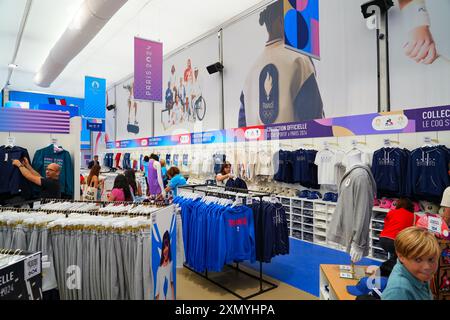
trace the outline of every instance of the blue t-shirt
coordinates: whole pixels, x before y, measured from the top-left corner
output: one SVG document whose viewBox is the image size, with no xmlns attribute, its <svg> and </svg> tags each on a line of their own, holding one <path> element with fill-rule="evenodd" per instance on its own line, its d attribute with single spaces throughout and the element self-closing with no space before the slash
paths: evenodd
<svg viewBox="0 0 450 320">
<path fill-rule="evenodd" d="M 161 168 L 162 173 L 162 177 L 163 181 L 166 181 L 167 179 L 167 169 L 165 166 Z"/>
<path fill-rule="evenodd" d="M 187 184 L 187 182 L 185 178 L 180 174 L 178 174 L 171 179 L 169 183 L 169 186 L 173 192 L 174 196 L 177 196 L 177 190 L 178 186 L 182 186 Z"/>
</svg>

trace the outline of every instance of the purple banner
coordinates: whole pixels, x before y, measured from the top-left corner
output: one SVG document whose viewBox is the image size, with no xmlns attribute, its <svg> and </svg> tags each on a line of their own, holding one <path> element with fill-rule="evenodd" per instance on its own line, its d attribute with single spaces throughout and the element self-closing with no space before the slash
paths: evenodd
<svg viewBox="0 0 450 320">
<path fill-rule="evenodd" d="M 162 43 L 135 37 L 134 42 L 134 98 L 138 100 L 145 100 L 149 101 L 162 102 L 162 84 L 163 76 L 162 72 L 163 60 L 163 52 Z"/>
<path fill-rule="evenodd" d="M 34 110 L 14 108 L 0 108 L 0 131 L 7 132 L 16 132 L 57 133 L 70 134 L 70 116 L 69 112 L 54 111 Z"/>
</svg>

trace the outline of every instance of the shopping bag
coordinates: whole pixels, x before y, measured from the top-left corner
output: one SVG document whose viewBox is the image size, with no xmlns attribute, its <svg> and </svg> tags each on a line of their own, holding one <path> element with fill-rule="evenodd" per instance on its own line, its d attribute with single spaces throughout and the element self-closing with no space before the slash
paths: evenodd
<svg viewBox="0 0 450 320">
<path fill-rule="evenodd" d="M 83 200 L 86 201 L 96 201 L 97 196 L 97 192 L 98 192 L 97 188 L 91 187 L 87 187 L 83 195 Z"/>
</svg>

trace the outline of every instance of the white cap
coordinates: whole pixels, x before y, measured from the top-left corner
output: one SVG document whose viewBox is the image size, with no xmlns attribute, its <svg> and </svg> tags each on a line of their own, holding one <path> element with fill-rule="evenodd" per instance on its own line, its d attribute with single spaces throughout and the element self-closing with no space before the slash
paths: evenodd
<svg viewBox="0 0 450 320">
<path fill-rule="evenodd" d="M 443 207 L 449 207 L 450 209 L 450 187 L 447 187 L 444 192 L 443 195 L 441 205 Z"/>
</svg>

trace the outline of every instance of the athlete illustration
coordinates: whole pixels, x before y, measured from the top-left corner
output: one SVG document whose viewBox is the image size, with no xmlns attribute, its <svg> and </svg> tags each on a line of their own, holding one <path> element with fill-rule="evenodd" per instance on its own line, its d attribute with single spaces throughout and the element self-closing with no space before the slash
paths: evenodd
<svg viewBox="0 0 450 320">
<path fill-rule="evenodd" d="M 266 27 L 268 34 L 268 39 L 265 47 L 249 71 L 240 97 L 240 109 L 238 119 L 238 127 L 302 121 L 323 118 L 323 105 L 316 78 L 314 65 L 311 59 L 307 56 L 285 48 L 284 44 L 283 11 L 281 2 L 277 1 L 264 9 L 260 14 L 259 24 Z"/>
<path fill-rule="evenodd" d="M 169 78 L 170 77 L 165 93 L 165 108 L 161 112 L 161 122 L 166 131 L 171 126 L 183 123 L 186 121 L 194 122 L 203 120 L 206 113 L 206 101 L 202 95 L 200 84 L 201 83 L 198 66 L 193 68 L 192 61 L 189 57 L 187 60 L 185 69 L 181 77 L 177 78 L 175 65 L 171 66 Z"/>
<path fill-rule="evenodd" d="M 156 300 L 174 300 L 175 298 L 174 278 L 173 271 L 175 266 L 172 255 L 171 244 L 174 240 L 171 235 L 175 235 L 175 215 L 174 215 L 170 224 L 170 227 L 164 232 L 161 240 L 161 234 L 158 228 L 158 224 L 153 225 L 152 245 L 158 248 L 159 257 L 159 261 L 156 274 L 154 293 Z"/>
<path fill-rule="evenodd" d="M 155 300 L 173 300 L 175 295 L 174 293 L 173 268 L 172 255 L 171 251 L 170 236 L 168 231 L 165 231 L 162 242 L 162 246 L 161 257 L 159 267 L 157 271 L 157 278 L 155 296 Z M 168 289 L 164 290 L 165 283 L 167 288 Z"/>
<path fill-rule="evenodd" d="M 398 0 L 402 14 L 406 15 L 408 21 L 409 37 L 404 46 L 405 55 L 414 60 L 418 63 L 431 64 L 438 58 L 437 47 L 430 29 L 431 22 L 426 5 L 425 0 Z"/>
<path fill-rule="evenodd" d="M 134 91 L 133 93 L 134 87 L 134 81 L 132 84 L 124 85 L 123 88 L 129 91 L 128 104 L 128 124 L 130 124 L 132 123 L 131 118 L 132 113 L 133 115 L 132 109 L 134 109 L 134 125 L 138 125 L 137 116 L 137 103 L 138 102 L 134 101 Z"/>
</svg>

